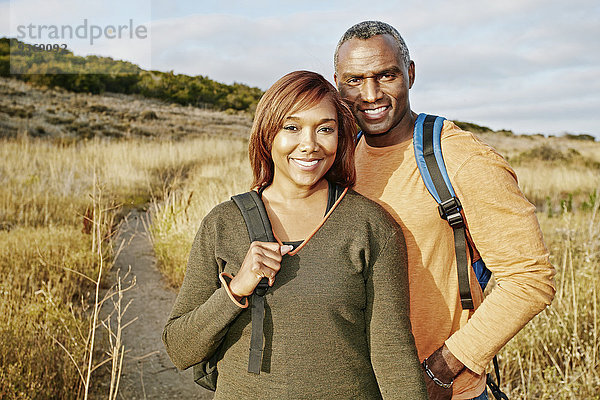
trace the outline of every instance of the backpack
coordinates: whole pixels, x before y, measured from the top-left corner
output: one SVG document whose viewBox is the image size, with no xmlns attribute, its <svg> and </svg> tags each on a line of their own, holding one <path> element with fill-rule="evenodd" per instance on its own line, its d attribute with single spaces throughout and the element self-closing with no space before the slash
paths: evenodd
<svg viewBox="0 0 600 400">
<path fill-rule="evenodd" d="M 481 289 L 485 290 L 491 276 L 491 272 L 485 265 L 478 252 L 467 230 L 461 204 L 453 189 L 444 163 L 441 146 L 441 131 L 445 118 L 421 113 L 416 120 L 413 135 L 413 144 L 416 162 L 422 179 L 428 191 L 438 204 L 438 211 L 442 219 L 446 220 L 453 230 L 459 289 L 462 309 L 474 309 L 469 280 L 469 268 L 467 254 L 468 250 L 472 261 L 471 265 Z M 497 383 L 492 379 L 491 374 L 487 374 L 487 384 L 496 400 L 509 398 L 499 389 L 500 379 L 497 357 L 495 355 L 493 361 Z M 362 130 L 357 137 L 357 145 L 362 135 Z"/>
<path fill-rule="evenodd" d="M 231 197 L 241 212 L 248 230 L 250 241 L 276 242 L 263 202 L 254 190 Z M 262 358 L 263 344 L 264 298 L 269 286 L 267 278 L 262 278 L 251 297 L 251 309 L 252 327 L 250 352 L 248 368 L 248 372 L 260 374 L 260 366 Z M 217 363 L 221 350 L 220 345 L 213 355 L 207 360 L 193 366 L 194 379 L 195 383 L 211 391 L 216 391 L 218 374 Z"/>
</svg>

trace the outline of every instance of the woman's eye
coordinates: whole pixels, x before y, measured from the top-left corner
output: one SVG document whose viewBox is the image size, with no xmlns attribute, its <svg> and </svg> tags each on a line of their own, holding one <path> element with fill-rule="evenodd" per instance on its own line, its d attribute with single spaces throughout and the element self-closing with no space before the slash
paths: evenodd
<svg viewBox="0 0 600 400">
<path fill-rule="evenodd" d="M 322 127 L 318 130 L 321 132 L 326 133 L 333 133 L 335 129 L 332 127 Z"/>
<path fill-rule="evenodd" d="M 297 127 L 293 125 L 287 125 L 283 127 L 284 130 L 293 131 L 297 131 Z"/>
</svg>

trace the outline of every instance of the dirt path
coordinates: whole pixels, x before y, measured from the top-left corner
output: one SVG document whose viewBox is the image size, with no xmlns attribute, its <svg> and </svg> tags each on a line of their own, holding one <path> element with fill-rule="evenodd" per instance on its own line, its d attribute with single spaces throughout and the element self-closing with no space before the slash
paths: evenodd
<svg viewBox="0 0 600 400">
<path fill-rule="evenodd" d="M 196 385 L 193 381 L 191 368 L 181 373 L 173 366 L 164 349 L 161 339 L 161 333 L 177 294 L 167 287 L 157 268 L 152 246 L 141 221 L 147 215 L 134 211 L 128 215 L 121 228 L 116 243 L 117 249 L 123 240 L 125 244 L 116 261 L 115 270 L 120 267 L 121 275 L 131 266 L 131 272 L 136 278 L 136 285 L 124 295 L 124 305 L 132 298 L 131 304 L 124 317 L 125 321 L 138 317 L 134 322 L 123 331 L 123 340 L 127 353 L 125 358 L 119 391 L 119 398 L 128 400 L 133 399 L 212 399 L 212 393 Z"/>
</svg>

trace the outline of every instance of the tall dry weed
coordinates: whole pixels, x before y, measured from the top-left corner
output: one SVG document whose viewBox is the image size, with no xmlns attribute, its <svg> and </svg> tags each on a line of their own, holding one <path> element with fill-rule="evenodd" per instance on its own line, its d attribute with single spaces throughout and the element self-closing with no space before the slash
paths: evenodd
<svg viewBox="0 0 600 400">
<path fill-rule="evenodd" d="M 37 140 L 25 137 L 0 141 L 0 240 L 0 272 L 3 278 L 0 283 L 0 323 L 0 398 L 12 399 L 29 398 L 50 398 L 65 399 L 86 398 L 94 386 L 94 371 L 102 360 L 99 356 L 95 332 L 104 323 L 110 330 L 101 352 L 113 352 L 111 374 L 118 379 L 120 363 L 125 350 L 119 345 L 119 317 L 111 327 L 99 317 L 98 306 L 111 303 L 114 296 L 104 299 L 102 295 L 110 284 L 105 280 L 113 251 L 110 240 L 114 233 L 116 220 L 122 206 L 131 207 L 146 204 L 152 196 L 162 197 L 175 188 L 195 163 L 201 162 L 201 158 L 191 152 L 187 143 L 136 141 L 114 142 L 100 140 L 71 142 Z M 112 399 L 118 394 L 118 385 L 116 380 L 109 391 Z M 125 311 L 125 304 L 117 314 Z"/>
<path fill-rule="evenodd" d="M 228 199 L 232 195 L 249 190 L 251 179 L 250 166 L 247 157 L 247 140 L 229 139 L 208 144 L 200 142 L 190 143 L 190 152 L 197 155 L 201 161 L 193 168 L 182 182 L 182 186 L 176 190 L 165 191 L 163 197 L 153 201 L 152 225 L 149 230 L 160 268 L 172 285 L 178 287 L 182 282 L 192 241 L 204 216 L 216 205 Z"/>
<path fill-rule="evenodd" d="M 551 256 L 551 260 L 557 271 L 556 282 L 557 292 L 552 305 L 533 320 L 504 348 L 501 354 L 504 380 L 513 399 L 600 399 L 599 339 L 598 312 L 600 305 L 600 201 L 595 201 L 591 210 L 574 212 L 565 210 L 561 216 L 549 218 L 545 213 L 540 215 L 540 221 Z"/>
</svg>

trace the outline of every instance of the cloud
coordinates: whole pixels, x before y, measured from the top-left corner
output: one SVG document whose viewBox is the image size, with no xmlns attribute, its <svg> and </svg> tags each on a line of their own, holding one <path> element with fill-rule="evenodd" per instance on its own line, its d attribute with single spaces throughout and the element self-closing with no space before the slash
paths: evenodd
<svg viewBox="0 0 600 400">
<path fill-rule="evenodd" d="M 600 72 L 600 3 L 594 0 L 511 0 L 502 2 L 459 0 L 448 2 L 438 0 L 404 3 L 383 2 L 365 5 L 364 1 L 327 2 L 312 0 L 302 4 L 261 0 L 250 3 L 241 1 L 206 3 L 192 3 L 186 0 L 175 0 L 170 4 L 153 2 L 150 58 L 147 50 L 123 41 L 96 46 L 95 50 L 138 63 L 143 67 L 192 75 L 203 75 L 225 83 L 240 82 L 265 89 L 285 73 L 300 69 L 314 70 L 332 80 L 334 49 L 339 38 L 348 27 L 363 20 L 376 19 L 390 23 L 402 33 L 416 63 L 417 79 L 411 94 L 411 104 L 416 111 L 431 112 L 480 123 L 495 128 L 509 128 L 519 132 L 545 131 L 549 133 L 575 130 L 600 135 L 600 90 L 598 77 Z M 23 6 L 49 18 L 60 18 L 48 4 L 63 5 L 70 4 L 78 11 L 84 2 L 70 0 L 16 0 Z M 113 16 L 138 15 L 131 8 L 123 11 L 116 7 Z M 96 2 L 100 15 L 103 11 L 109 19 L 111 9 L 103 3 Z M 7 5 L 0 2 L 0 10 Z"/>
<path fill-rule="evenodd" d="M 324 43 L 321 39 L 329 22 L 327 14 L 320 13 L 316 15 L 297 15 L 293 17 L 252 19 L 243 16 L 221 15 L 195 15 L 153 22 L 153 67 L 160 69 L 174 69 L 179 72 L 195 75 L 207 75 L 214 79 L 230 83 L 234 81 L 243 82 L 266 88 L 282 75 L 295 69 L 303 69 L 324 70 L 331 63 L 332 53 L 330 41 Z M 318 19 L 323 22 L 321 28 Z"/>
</svg>

